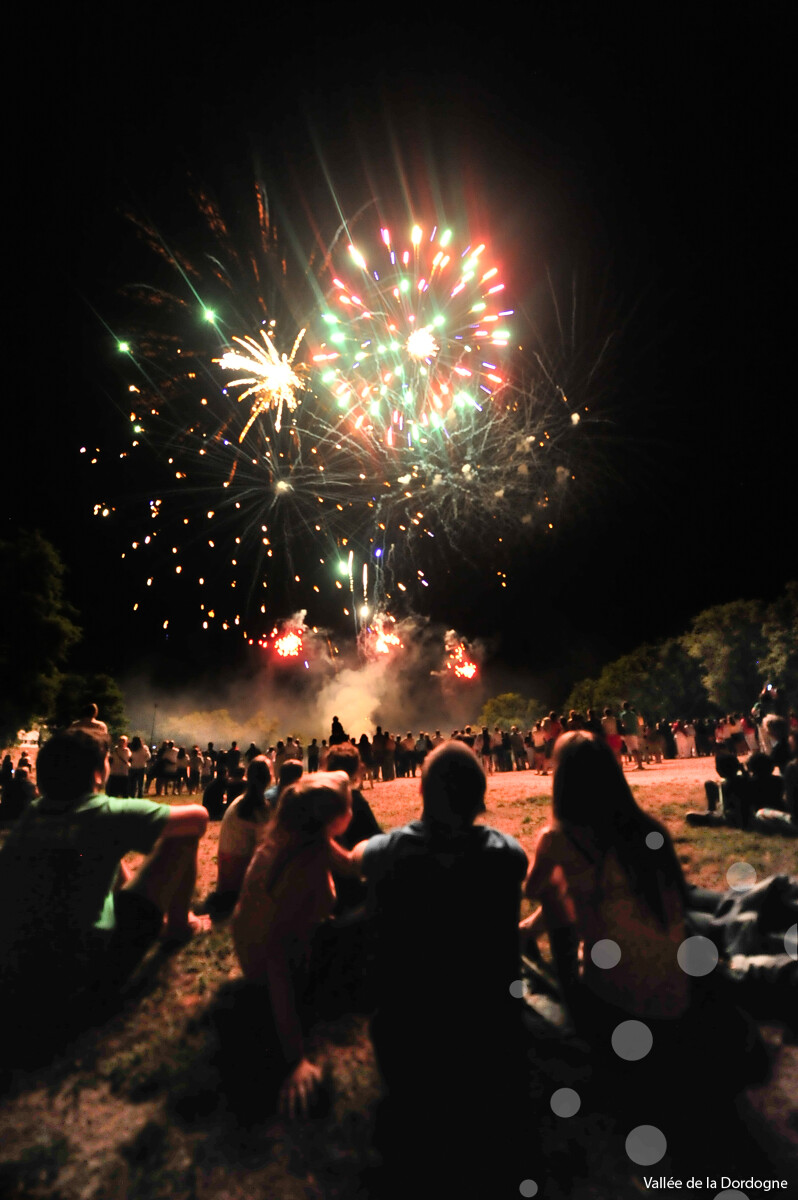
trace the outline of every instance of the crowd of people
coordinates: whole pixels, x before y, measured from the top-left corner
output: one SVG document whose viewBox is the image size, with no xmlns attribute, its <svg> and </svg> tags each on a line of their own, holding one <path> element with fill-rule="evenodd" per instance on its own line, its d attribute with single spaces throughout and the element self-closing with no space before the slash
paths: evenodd
<svg viewBox="0 0 798 1200">
<path fill-rule="evenodd" d="M 183 751 L 167 741 L 153 755 L 138 738 L 111 740 L 95 709 L 41 745 L 36 766 L 40 796 L 24 805 L 0 852 L 0 1007 L 5 1028 L 57 1031 L 67 1012 L 117 997 L 155 939 L 181 944 L 226 919 L 243 976 L 231 1022 L 220 1030 L 225 1075 L 257 1083 L 287 1117 L 309 1114 L 323 1087 L 322 1072 L 307 1050 L 307 1029 L 336 984 L 338 1005 L 371 1013 L 371 1036 L 385 1091 L 374 1136 L 385 1166 L 380 1194 L 496 1194 L 501 1176 L 517 1191 L 531 1123 L 529 1071 L 539 1047 L 517 990 L 524 948 L 532 958 L 539 934 L 548 933 L 563 1003 L 579 1036 L 592 1047 L 602 1087 L 619 1078 L 613 1035 L 625 1021 L 644 1021 L 657 1050 L 647 1063 L 621 1072 L 635 1095 L 658 1073 L 654 1092 L 673 1103 L 683 1069 L 698 1070 L 720 1105 L 749 1079 L 741 1057 L 719 1039 L 739 1001 L 795 1027 L 798 965 L 788 954 L 773 955 L 768 978 L 733 993 L 701 987 L 679 959 L 695 908 L 711 914 L 725 897 L 697 893 L 685 879 L 667 829 L 637 806 L 624 773 L 624 758 L 635 771 L 645 764 L 628 702 L 617 713 L 551 715 L 525 734 L 514 728 L 498 738 L 486 728 L 396 738 L 378 728 L 373 737 L 349 738 L 336 716 L 329 738 L 303 747 L 291 737 L 262 754 L 257 746 Z M 552 819 L 540 835 L 531 862 L 517 840 L 481 822 L 489 773 L 499 770 L 553 771 Z M 420 773 L 421 813 L 404 827 L 384 833 L 363 793 L 364 784 L 393 777 Z M 216 888 L 192 911 L 200 841 L 213 818 L 221 818 Z M 795 790 L 795 730 L 786 739 L 769 714 L 770 754 L 782 754 L 777 774 Z M 777 916 L 770 900 L 769 927 L 788 926 L 798 908 L 797 891 L 783 888 Z M 706 1089 L 679 1104 L 682 1129 L 688 1138 L 708 1100 Z M 121 860 L 131 849 L 146 856 L 135 874 Z M 609 965 L 596 949 L 612 944 L 620 955 Z M 539 907 L 521 921 L 521 895 Z M 165 798 L 201 795 L 203 800 L 172 805 Z M 49 998 L 57 984 L 60 1003 L 54 1011 Z"/>
</svg>

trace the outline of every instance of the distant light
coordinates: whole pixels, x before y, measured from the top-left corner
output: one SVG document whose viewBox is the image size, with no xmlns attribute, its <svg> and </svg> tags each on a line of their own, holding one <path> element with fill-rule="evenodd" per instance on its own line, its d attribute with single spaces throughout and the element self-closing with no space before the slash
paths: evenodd
<svg viewBox="0 0 798 1200">
<path fill-rule="evenodd" d="M 203 314 L 205 321 L 209 323 L 214 323 L 217 319 L 216 313 L 212 310 L 206 308 Z"/>
<path fill-rule="evenodd" d="M 412 230 L 411 237 L 411 241 L 414 246 L 419 246 L 422 236 L 422 232 L 421 228 L 417 225 L 415 225 Z"/>
<path fill-rule="evenodd" d="M 117 343 L 117 348 L 120 353 L 130 353 L 130 344 L 126 341 L 121 341 Z"/>
</svg>

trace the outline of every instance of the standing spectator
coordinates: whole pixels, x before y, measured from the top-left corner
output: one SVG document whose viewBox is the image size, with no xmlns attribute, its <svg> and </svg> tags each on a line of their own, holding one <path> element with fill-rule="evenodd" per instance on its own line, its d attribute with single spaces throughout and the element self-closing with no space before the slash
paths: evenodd
<svg viewBox="0 0 798 1200">
<path fill-rule="evenodd" d="M 386 733 L 384 747 L 383 774 L 384 781 L 392 781 L 395 777 L 395 759 L 396 741 L 390 733 Z"/>
<path fill-rule="evenodd" d="M 363 780 L 368 780 L 373 790 L 373 763 L 370 743 L 367 735 L 364 731 L 359 740 L 358 749 L 362 766 Z"/>
<path fill-rule="evenodd" d="M 372 750 L 374 779 L 383 778 L 384 755 L 385 749 L 385 738 L 381 726 L 378 725 L 372 741 Z"/>
<path fill-rule="evenodd" d="M 398 778 L 404 778 L 411 775 L 415 777 L 415 743 L 409 730 L 404 738 L 398 740 L 396 745 L 395 756 L 396 774 Z"/>
<path fill-rule="evenodd" d="M 131 751 L 128 744 L 128 738 L 122 735 L 111 752 L 110 759 L 110 772 L 106 787 L 106 794 L 114 797 L 127 798 L 129 793 L 129 774 L 131 758 Z"/>
<path fill-rule="evenodd" d="M 130 751 L 129 782 L 130 796 L 134 798 L 142 798 L 144 794 L 144 783 L 147 768 L 151 760 L 149 751 L 139 736 L 135 735 L 130 743 Z"/>
<path fill-rule="evenodd" d="M 166 747 L 161 756 L 163 790 L 166 795 L 176 795 L 178 756 L 178 749 L 172 740 L 166 742 Z"/>
<path fill-rule="evenodd" d="M 346 735 L 342 725 L 337 716 L 334 716 L 332 720 L 330 740 L 329 742 L 330 746 L 342 743 L 346 740 Z"/>
<path fill-rule="evenodd" d="M 604 738 L 612 750 L 618 762 L 621 763 L 622 736 L 619 729 L 618 720 L 610 707 L 605 707 L 601 721 L 601 725 Z"/>
<path fill-rule="evenodd" d="M 643 769 L 642 754 L 640 749 L 639 720 L 636 712 L 629 701 L 625 699 L 620 715 L 624 739 L 630 760 L 634 759 L 638 770 Z"/>
<path fill-rule="evenodd" d="M 315 736 L 308 747 L 308 773 L 315 773 L 319 768 L 319 747 Z"/>
<path fill-rule="evenodd" d="M 106 723 L 98 719 L 98 706 L 94 703 L 88 703 L 81 711 L 81 716 L 72 724 L 70 728 L 81 729 L 99 736 L 108 737 L 108 729 Z"/>
<path fill-rule="evenodd" d="M 182 795 L 184 790 L 188 791 L 189 755 L 183 746 L 178 748 L 176 763 L 176 774 L 175 778 L 176 794 Z"/>
<path fill-rule="evenodd" d="M 189 754 L 188 790 L 190 795 L 195 795 L 199 791 L 201 784 L 203 761 L 203 755 L 198 745 L 194 744 Z"/>
<path fill-rule="evenodd" d="M 480 759 L 482 767 L 486 774 L 494 773 L 492 754 L 493 742 L 489 729 L 486 725 L 482 730 L 481 734 L 477 736 L 475 743 L 474 748 Z M 499 748 L 501 748 L 501 740 L 499 740 Z"/>
<path fill-rule="evenodd" d="M 518 730 L 517 726 L 513 725 L 511 729 L 511 749 L 515 764 L 516 770 L 522 770 L 526 768 L 527 764 L 526 754 L 523 736 Z"/>
</svg>

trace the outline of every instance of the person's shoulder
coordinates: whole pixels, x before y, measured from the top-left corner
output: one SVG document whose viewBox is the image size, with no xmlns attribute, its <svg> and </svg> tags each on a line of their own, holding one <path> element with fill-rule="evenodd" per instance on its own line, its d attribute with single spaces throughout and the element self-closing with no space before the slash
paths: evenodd
<svg viewBox="0 0 798 1200">
<path fill-rule="evenodd" d="M 479 830 L 484 849 L 491 852 L 498 853 L 527 862 L 526 852 L 515 837 L 491 826 L 478 826 L 474 829 Z"/>
<path fill-rule="evenodd" d="M 130 798 L 112 797 L 101 794 L 97 794 L 81 805 L 81 811 L 93 810 L 102 817 L 113 818 L 145 818 L 150 821 L 153 817 L 161 816 L 165 821 L 173 810 L 169 804 L 143 798 Z"/>
<path fill-rule="evenodd" d="M 367 863 L 370 867 L 379 862 L 395 857 L 405 847 L 423 839 L 423 824 L 419 821 L 414 821 L 386 833 L 376 833 L 368 839 L 363 850 L 364 870 Z"/>
</svg>

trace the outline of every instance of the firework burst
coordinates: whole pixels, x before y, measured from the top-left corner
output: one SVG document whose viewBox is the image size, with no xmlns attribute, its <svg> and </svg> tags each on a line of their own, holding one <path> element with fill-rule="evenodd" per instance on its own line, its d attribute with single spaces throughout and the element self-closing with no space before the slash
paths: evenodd
<svg viewBox="0 0 798 1200">
<path fill-rule="evenodd" d="M 486 244 L 415 225 L 396 246 L 387 228 L 358 249 L 353 242 L 337 264 L 330 249 L 321 270 L 319 310 L 291 295 L 283 253 L 258 188 L 258 226 L 245 254 L 239 252 L 217 206 L 203 193 L 198 202 L 214 251 L 171 252 L 154 229 L 143 229 L 146 239 L 174 275 L 170 287 L 133 289 L 155 317 L 125 336 L 122 360 L 136 371 L 131 419 L 132 447 L 150 444 L 165 468 L 168 486 L 142 500 L 147 529 L 130 539 L 153 595 L 162 596 L 164 571 L 197 584 L 202 628 L 235 629 L 251 642 L 272 642 L 282 617 L 300 603 L 314 608 L 313 620 L 329 625 L 331 600 L 356 632 L 367 657 L 401 652 L 398 629 L 387 611 L 407 613 L 422 589 L 434 587 L 446 555 L 460 570 L 493 559 L 504 587 L 511 544 L 531 532 L 550 529 L 558 501 L 572 480 L 577 440 L 584 442 L 586 405 L 583 380 L 564 374 L 561 359 L 538 348 L 511 346 L 511 316 L 499 270 Z"/>
<path fill-rule="evenodd" d="M 306 388 L 302 374 L 306 369 L 304 364 L 293 365 L 297 351 L 306 331 L 301 329 L 289 355 L 279 354 L 266 330 L 260 330 L 266 348 L 264 352 L 254 338 L 233 336 L 232 340 L 241 346 L 247 353 L 228 351 L 215 361 L 225 370 L 234 371 L 243 370 L 249 373 L 246 377 L 233 380 L 227 386 L 247 388 L 237 398 L 239 403 L 254 395 L 250 416 L 239 436 L 239 443 L 243 442 L 258 416 L 272 408 L 276 413 L 274 427 L 277 432 L 281 430 L 283 409 L 294 412 L 299 404 L 298 391 Z"/>
</svg>

